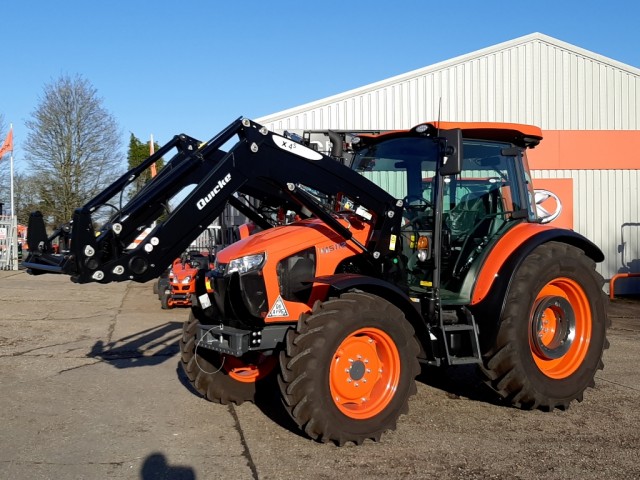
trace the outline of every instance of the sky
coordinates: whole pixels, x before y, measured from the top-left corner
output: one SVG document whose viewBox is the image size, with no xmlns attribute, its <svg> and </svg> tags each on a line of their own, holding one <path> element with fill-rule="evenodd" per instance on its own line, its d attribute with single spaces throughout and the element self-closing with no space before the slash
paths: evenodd
<svg viewBox="0 0 640 480">
<path fill-rule="evenodd" d="M 123 169 L 130 133 L 146 142 L 151 134 L 162 145 L 181 132 L 206 141 L 239 116 L 256 118 L 320 99 L 535 32 L 539 32 L 624 63 L 640 68 L 640 2 L 633 0 L 590 1 L 562 0 L 533 2 L 485 0 L 430 1 L 336 0 L 313 1 L 129 0 L 96 1 L 80 0 L 16 0 L 2 3 L 0 18 L 0 112 L 5 122 L 2 141 L 9 125 L 13 123 L 16 171 L 27 171 L 22 145 L 28 134 L 25 124 L 40 103 L 45 88 L 63 76 L 82 76 L 96 89 L 105 109 L 111 113 L 121 129 Z"/>
</svg>

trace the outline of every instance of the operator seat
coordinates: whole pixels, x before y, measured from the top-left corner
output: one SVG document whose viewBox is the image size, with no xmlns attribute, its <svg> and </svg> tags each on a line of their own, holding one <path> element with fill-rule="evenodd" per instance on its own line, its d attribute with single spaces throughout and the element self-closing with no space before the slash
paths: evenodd
<svg viewBox="0 0 640 480">
<path fill-rule="evenodd" d="M 495 213 L 495 196 L 490 192 L 472 192 L 464 195 L 461 200 L 449 213 L 447 219 L 447 223 L 451 233 L 452 242 L 462 242 L 469 234 L 475 237 L 484 236 L 488 231 L 489 224 L 486 229 L 480 227 L 479 225 L 488 214 Z"/>
</svg>

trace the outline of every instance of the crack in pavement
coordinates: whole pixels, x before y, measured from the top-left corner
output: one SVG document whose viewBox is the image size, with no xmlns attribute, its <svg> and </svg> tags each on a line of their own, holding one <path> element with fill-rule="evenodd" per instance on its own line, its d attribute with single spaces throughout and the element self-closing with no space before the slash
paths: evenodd
<svg viewBox="0 0 640 480">
<path fill-rule="evenodd" d="M 251 454 L 245 435 L 235 408 L 233 404 L 229 404 L 228 409 L 234 421 L 236 431 L 240 434 L 241 443 L 243 448 L 242 455 L 247 461 L 250 469 L 252 473 L 252 478 L 255 480 L 259 480 L 259 476 L 257 470 L 257 468 Z"/>
<path fill-rule="evenodd" d="M 131 460 L 108 462 L 88 462 L 76 463 L 60 462 L 38 461 L 4 460 L 0 460 L 0 464 L 9 465 L 18 465 L 22 466 L 31 465 L 54 466 L 72 466 L 85 465 L 108 466 L 123 466 L 128 463 L 132 463 L 137 460 Z"/>
<path fill-rule="evenodd" d="M 607 383 L 611 384 L 624 388 L 635 391 L 640 391 L 640 388 L 638 388 L 631 386 L 619 383 L 605 378 L 598 375 L 595 376 L 596 380 L 603 381 Z"/>
<path fill-rule="evenodd" d="M 45 349 L 49 348 L 62 346 L 77 342 L 80 340 L 75 339 L 71 341 L 54 344 L 46 345 L 38 347 L 32 349 L 19 352 L 15 352 L 8 354 L 4 354 L 0 355 L 0 358 L 13 357 L 17 357 L 29 354 L 36 351 Z M 52 358 L 53 354 L 43 354 L 39 355 L 32 355 L 35 356 L 48 356 Z M 68 350 L 68 352 L 72 350 Z"/>
<path fill-rule="evenodd" d="M 125 303 L 127 298 L 131 292 L 132 288 L 131 287 L 131 283 L 127 284 L 125 293 L 122 297 L 120 304 L 117 311 L 110 321 L 109 326 L 107 332 L 107 344 L 112 343 L 112 339 L 115 329 L 118 318 L 118 316 L 122 313 L 123 309 Z"/>
<path fill-rule="evenodd" d="M 90 363 L 89 363 L 72 367 L 66 369 L 60 370 L 56 373 L 56 375 L 60 375 L 67 372 L 94 365 L 103 362 L 103 361 L 99 359 L 95 361 Z"/>
</svg>

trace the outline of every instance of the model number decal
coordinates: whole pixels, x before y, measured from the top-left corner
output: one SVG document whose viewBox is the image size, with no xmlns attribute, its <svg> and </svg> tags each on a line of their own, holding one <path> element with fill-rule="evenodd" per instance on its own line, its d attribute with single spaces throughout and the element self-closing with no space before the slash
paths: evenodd
<svg viewBox="0 0 640 480">
<path fill-rule="evenodd" d="M 338 250 L 339 249 L 346 248 L 346 242 L 342 242 L 338 243 L 335 243 L 331 245 L 319 248 L 319 253 L 321 254 L 325 254 L 333 252 Z"/>
<path fill-rule="evenodd" d="M 321 160 L 323 155 L 305 146 L 280 136 L 274 134 L 272 137 L 275 144 L 280 148 L 284 150 L 309 160 Z"/>
</svg>

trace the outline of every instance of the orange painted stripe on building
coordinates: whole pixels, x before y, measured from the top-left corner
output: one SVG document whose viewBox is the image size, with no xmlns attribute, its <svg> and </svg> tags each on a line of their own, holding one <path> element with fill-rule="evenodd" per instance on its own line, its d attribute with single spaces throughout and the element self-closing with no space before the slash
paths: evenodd
<svg viewBox="0 0 640 480">
<path fill-rule="evenodd" d="M 543 130 L 543 141 L 535 148 L 527 152 L 530 168 L 534 170 L 595 170 L 640 169 L 640 130 L 624 130 L 620 131 L 606 130 Z"/>
</svg>

